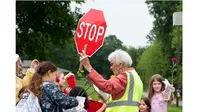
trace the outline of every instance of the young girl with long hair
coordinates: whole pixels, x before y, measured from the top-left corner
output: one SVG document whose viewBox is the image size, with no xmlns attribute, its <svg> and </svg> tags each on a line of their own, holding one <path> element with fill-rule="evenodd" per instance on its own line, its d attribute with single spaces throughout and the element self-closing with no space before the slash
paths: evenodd
<svg viewBox="0 0 200 112">
<path fill-rule="evenodd" d="M 151 102 L 151 112 L 167 112 L 168 104 L 169 101 L 165 100 L 164 99 L 164 94 L 162 93 L 165 89 L 165 84 L 162 82 L 164 81 L 162 76 L 158 74 L 156 74 L 152 76 L 149 82 L 149 90 L 148 97 L 150 98 Z M 172 96 L 171 99 L 169 100 L 172 100 Z"/>
<path fill-rule="evenodd" d="M 57 67 L 50 62 L 46 61 L 42 62 L 37 66 L 36 71 L 32 78 L 31 82 L 28 88 L 29 88 L 32 93 L 36 96 L 37 96 L 40 102 L 41 106 L 43 112 L 63 112 L 64 109 L 67 109 L 75 107 L 78 105 L 78 102 L 76 98 L 69 96 L 63 93 L 58 85 L 55 84 L 57 73 L 58 75 Z"/>
</svg>

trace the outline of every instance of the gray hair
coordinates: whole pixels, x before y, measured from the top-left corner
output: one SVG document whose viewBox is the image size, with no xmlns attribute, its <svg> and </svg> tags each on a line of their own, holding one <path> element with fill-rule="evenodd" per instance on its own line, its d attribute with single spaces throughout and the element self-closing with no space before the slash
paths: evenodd
<svg viewBox="0 0 200 112">
<path fill-rule="evenodd" d="M 127 52 L 120 49 L 119 49 L 117 50 L 116 50 L 109 55 L 108 58 L 109 62 L 116 63 L 116 64 L 120 64 L 120 63 L 124 65 L 125 66 L 130 67 L 132 64 L 132 58 L 131 57 Z"/>
</svg>

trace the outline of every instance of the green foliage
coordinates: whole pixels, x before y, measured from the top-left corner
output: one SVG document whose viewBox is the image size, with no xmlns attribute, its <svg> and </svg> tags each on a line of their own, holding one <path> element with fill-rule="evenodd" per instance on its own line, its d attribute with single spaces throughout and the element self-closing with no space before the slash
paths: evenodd
<svg viewBox="0 0 200 112">
<path fill-rule="evenodd" d="M 174 57 L 177 57 L 177 53 L 178 35 L 178 31 L 176 26 L 173 26 L 173 13 L 182 11 L 182 1 L 146 1 L 146 3 L 148 7 L 150 15 L 152 15 L 155 19 L 155 21 L 153 23 L 154 26 L 153 27 L 149 34 L 147 36 L 148 42 L 152 44 L 156 44 L 153 42 L 158 42 L 163 45 L 159 46 L 161 47 L 162 54 L 163 54 L 168 58 L 162 60 L 164 61 L 168 61 L 169 64 L 167 65 L 161 65 L 166 67 L 161 71 L 165 71 L 165 78 L 168 78 L 170 81 L 171 77 L 170 66 L 172 66 L 170 59 Z M 180 55 L 180 75 L 182 75 L 182 39 L 179 40 L 181 40 Z M 181 32 L 180 38 L 182 38 L 182 27 L 178 26 L 180 27 L 180 34 Z M 180 76 L 179 81 L 180 79 L 181 87 L 182 89 L 182 76 Z M 174 80 L 176 81 L 177 75 L 175 74 Z"/>
<path fill-rule="evenodd" d="M 52 57 L 48 52 L 49 45 L 52 45 L 58 47 L 63 47 L 68 43 L 68 39 L 72 38 L 73 36 L 79 19 L 82 15 L 80 11 L 80 9 L 76 8 L 75 11 L 71 11 L 70 5 L 71 1 L 62 1 L 64 2 L 58 1 L 31 1 L 27 2 L 21 1 L 16 1 L 16 27 L 17 25 L 16 32 L 16 43 L 17 47 L 16 52 L 21 55 L 23 59 L 31 59 L 36 58 L 40 60 L 44 60 L 48 59 Z M 77 2 L 78 4 L 83 3 L 81 2 Z"/>
<path fill-rule="evenodd" d="M 171 49 L 172 36 L 170 34 L 173 30 L 173 18 L 172 20 L 173 14 L 174 12 L 181 11 L 182 7 L 182 1 L 146 1 L 147 4 L 149 9 L 149 13 L 154 16 L 155 20 L 153 23 L 154 25 L 153 29 L 150 32 L 148 36 L 147 34 L 147 40 L 148 38 L 150 42 L 153 43 L 152 41 L 157 40 L 157 41 L 161 41 L 163 45 L 162 50 L 163 48 L 164 53 L 165 53 L 171 57 L 173 57 L 173 49 Z"/>
<path fill-rule="evenodd" d="M 47 60 L 51 60 L 52 61 L 57 65 L 62 68 L 65 68 L 73 72 L 74 73 L 76 73 L 78 71 L 79 63 L 79 56 L 80 56 L 77 52 L 75 45 L 75 42 L 73 38 L 67 42 L 69 43 L 67 44 L 63 47 L 61 48 L 62 47 L 57 47 L 53 45 L 49 45 L 51 46 L 47 49 L 49 49 L 49 53 L 50 53 L 52 57 L 51 57 Z"/>
<path fill-rule="evenodd" d="M 178 28 L 176 27 L 174 28 L 173 29 L 173 30 L 170 34 L 170 35 L 172 38 L 171 48 L 176 50 L 174 52 L 175 56 L 177 53 L 178 39 Z M 182 34 L 182 26 L 177 26 L 181 28 L 179 28 L 180 30 L 180 43 L 182 43 L 182 37 L 183 37 Z M 182 56 L 182 44 L 181 44 L 180 48 L 181 54 Z"/>
<path fill-rule="evenodd" d="M 138 48 L 138 49 L 131 46 L 129 47 L 128 47 L 126 51 L 128 52 L 131 57 L 133 62 L 132 67 L 134 67 L 135 68 L 140 59 L 140 57 L 144 51 L 146 49 L 144 48 Z"/>
<path fill-rule="evenodd" d="M 147 89 L 149 80 L 152 75 L 157 74 L 161 74 L 164 78 L 167 75 L 167 73 L 166 75 L 168 69 L 169 63 L 169 58 L 163 53 L 161 48 L 162 46 L 162 44 L 158 42 L 155 42 L 155 43 L 147 48 L 142 55 L 138 64 L 137 65 L 136 69 L 141 77 L 142 80 L 144 84 L 144 89 Z"/>
</svg>

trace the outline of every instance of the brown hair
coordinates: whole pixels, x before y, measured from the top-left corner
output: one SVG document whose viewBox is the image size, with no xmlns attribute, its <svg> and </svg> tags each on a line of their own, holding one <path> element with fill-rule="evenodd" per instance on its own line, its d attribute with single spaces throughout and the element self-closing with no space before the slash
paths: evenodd
<svg viewBox="0 0 200 112">
<path fill-rule="evenodd" d="M 22 87 L 19 92 L 18 97 L 21 99 L 23 95 L 27 90 L 27 86 L 23 87 Z"/>
<path fill-rule="evenodd" d="M 155 91 L 153 89 L 153 83 L 155 80 L 159 81 L 162 85 L 161 90 L 162 92 L 165 88 L 165 84 L 161 81 L 163 81 L 163 77 L 161 75 L 157 74 L 156 74 L 152 76 L 149 82 L 149 88 L 148 93 L 148 97 L 151 99 Z"/>
<path fill-rule="evenodd" d="M 40 96 L 41 87 L 43 82 L 42 80 L 42 76 L 43 78 L 49 70 L 52 72 L 56 71 L 57 69 L 57 67 L 50 62 L 48 61 L 43 61 L 45 62 L 41 62 L 36 68 L 36 70 L 32 78 L 30 83 L 29 88 L 34 94 L 36 96 L 39 98 Z"/>
<path fill-rule="evenodd" d="M 151 112 L 151 106 L 150 99 L 147 97 L 143 97 L 140 99 L 144 101 L 144 102 L 147 106 L 147 112 Z"/>
</svg>

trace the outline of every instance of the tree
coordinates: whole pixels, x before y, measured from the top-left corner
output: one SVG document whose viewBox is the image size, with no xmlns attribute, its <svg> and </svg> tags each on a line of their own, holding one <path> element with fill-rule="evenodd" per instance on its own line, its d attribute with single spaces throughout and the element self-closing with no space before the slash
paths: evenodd
<svg viewBox="0 0 200 112">
<path fill-rule="evenodd" d="M 173 55 L 172 55 L 174 51 L 171 48 L 172 37 L 170 36 L 170 32 L 172 32 L 173 28 L 173 24 L 172 26 L 173 21 L 172 17 L 174 12 L 175 12 L 181 9 L 182 7 L 182 1 L 146 1 L 147 4 L 149 9 L 149 13 L 154 16 L 155 20 L 153 23 L 154 25 L 153 29 L 150 32 L 148 36 L 147 34 L 147 38 L 152 44 L 152 41 L 156 40 L 161 41 L 163 45 L 164 45 L 162 49 L 163 49 L 164 53 L 169 54 L 169 57 L 173 57 Z"/>
<path fill-rule="evenodd" d="M 79 8 L 76 8 L 75 11 L 71 11 L 70 5 L 71 1 L 62 1 L 64 2 L 58 1 L 33 1 L 27 2 L 21 1 L 17 1 L 16 4 L 16 27 L 17 25 L 16 32 L 16 52 L 21 55 L 23 59 L 31 59 L 36 58 L 41 60 L 45 60 L 50 56 L 46 54 L 48 49 L 49 44 L 51 44 L 63 48 L 68 40 L 73 37 L 79 18 L 84 14 L 81 13 Z M 82 1 L 77 1 L 76 3 L 80 4 L 84 2 Z"/>
<path fill-rule="evenodd" d="M 143 53 L 137 66 L 136 69 L 140 75 L 142 80 L 144 84 L 144 89 L 147 89 L 149 80 L 151 76 L 155 74 L 159 74 L 166 78 L 167 78 L 167 73 L 166 75 L 169 65 L 169 60 L 167 56 L 163 53 L 161 47 L 162 49 L 162 44 L 160 42 L 156 41 L 155 43 L 154 41 L 154 44 L 149 46 Z"/>
<path fill-rule="evenodd" d="M 148 6 L 150 15 L 153 15 L 155 19 L 156 20 L 152 23 L 154 24 L 153 28 L 147 36 L 146 38 L 147 38 L 150 43 L 154 44 L 154 42 L 158 42 L 162 44 L 161 49 L 167 58 L 168 61 L 170 62 L 169 58 L 170 59 L 174 57 L 177 57 L 177 35 L 177 30 L 173 25 L 173 21 L 172 16 L 173 18 L 173 13 L 176 12 L 182 11 L 182 1 L 146 1 L 146 2 Z M 166 66 L 168 69 L 165 74 L 169 74 L 165 77 L 170 77 L 170 70 L 169 66 Z M 180 64 L 182 67 L 182 58 L 180 60 Z M 182 51 L 182 46 L 180 47 L 181 51 Z M 181 34 L 182 32 L 182 26 L 181 28 Z M 180 57 L 182 57 L 182 55 L 181 53 Z M 181 42 L 182 44 L 182 41 Z M 182 83 L 182 80 L 181 81 Z"/>
<path fill-rule="evenodd" d="M 124 50 L 128 52 L 131 57 L 133 62 L 132 67 L 136 68 L 136 66 L 138 63 L 143 52 L 144 52 L 145 48 L 141 48 L 139 47 L 138 49 L 134 47 L 130 46 L 125 49 Z"/>
<path fill-rule="evenodd" d="M 79 65 L 79 54 L 78 54 L 75 46 L 75 42 L 73 38 L 71 38 L 68 42 L 68 44 L 61 48 L 51 44 L 49 44 L 48 48 L 49 49 L 45 51 L 48 51 L 48 54 L 51 54 L 49 58 L 46 60 L 50 60 L 54 62 L 54 64 L 55 64 L 60 67 L 63 68 L 67 69 L 73 72 L 74 73 L 76 73 L 78 69 Z"/>
</svg>

